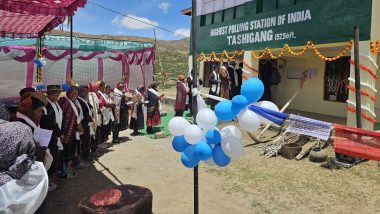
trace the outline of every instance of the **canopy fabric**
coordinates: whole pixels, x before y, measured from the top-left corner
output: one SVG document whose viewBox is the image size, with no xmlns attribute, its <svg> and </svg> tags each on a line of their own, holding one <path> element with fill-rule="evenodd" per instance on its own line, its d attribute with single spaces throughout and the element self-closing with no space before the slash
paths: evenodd
<svg viewBox="0 0 380 214">
<path fill-rule="evenodd" d="M 94 57 L 87 60 L 82 60 L 79 58 L 73 59 L 73 74 L 72 78 L 75 83 L 81 84 L 85 84 L 99 80 L 102 80 L 114 88 L 119 81 L 123 80 L 128 86 L 129 91 L 132 92 L 140 85 L 148 86 L 153 80 L 154 48 L 144 50 L 134 51 L 125 53 L 123 59 L 119 61 L 112 58 L 112 56 L 118 55 L 114 53 L 110 55 L 105 53 L 111 57 L 106 58 L 98 58 Z M 29 61 L 24 59 L 21 61 L 17 60 L 25 57 L 28 52 L 36 51 L 31 47 L 24 50 L 20 47 L 8 48 L 0 50 L 0 101 L 6 99 L 17 98 L 19 92 L 22 88 L 36 86 L 36 67 L 32 56 Z M 42 80 L 45 85 L 56 84 L 61 84 L 65 83 L 70 79 L 71 73 L 71 60 L 65 57 L 58 60 L 51 60 L 45 56 L 47 64 L 42 67 Z M 55 55 L 64 52 L 58 52 L 51 51 Z M 89 54 L 83 52 L 83 57 Z"/>
<path fill-rule="evenodd" d="M 45 32 L 53 30 L 53 29 L 64 21 L 64 18 L 60 17 L 56 17 L 51 15 L 46 16 L 40 15 L 31 15 L 26 13 L 22 14 L 3 10 L 0 10 L 0 36 L 3 37 L 41 37 Z"/>
<path fill-rule="evenodd" d="M 75 11 L 80 7 L 84 7 L 88 0 L 0 0 L 0 10 L 4 10 L 12 12 L 21 13 L 28 13 L 32 15 L 50 15 L 60 17 L 69 16 L 74 15 Z"/>
<path fill-rule="evenodd" d="M 74 37 L 73 40 L 73 49 L 83 51 L 112 51 L 110 52 L 119 51 L 126 52 L 134 50 L 138 50 L 155 47 L 153 43 L 146 42 L 126 41 L 114 40 L 98 39 L 94 39 Z M 65 50 L 70 49 L 70 37 L 60 36 L 46 35 L 43 40 L 43 47 L 50 49 L 56 49 Z M 0 38 L 0 46 L 13 46 L 17 45 L 30 46 L 37 46 L 37 39 L 18 39 Z"/>
<path fill-rule="evenodd" d="M 149 64 L 150 62 L 154 60 L 154 48 L 148 48 L 139 50 L 125 52 L 103 52 L 99 51 L 95 52 L 73 50 L 73 59 L 79 59 L 84 61 L 94 59 L 110 59 L 116 61 L 120 61 L 124 60 L 130 64 L 136 63 L 138 65 L 145 63 Z M 0 61 L 11 60 L 15 60 L 19 62 L 26 62 L 31 61 L 35 58 L 36 54 L 36 47 L 20 46 L 13 46 L 1 47 L 0 45 Z M 64 59 L 70 59 L 70 50 L 50 50 L 46 48 L 42 48 L 42 54 L 45 58 L 49 60 L 56 61 Z M 144 63 L 144 59 L 146 60 Z"/>
</svg>

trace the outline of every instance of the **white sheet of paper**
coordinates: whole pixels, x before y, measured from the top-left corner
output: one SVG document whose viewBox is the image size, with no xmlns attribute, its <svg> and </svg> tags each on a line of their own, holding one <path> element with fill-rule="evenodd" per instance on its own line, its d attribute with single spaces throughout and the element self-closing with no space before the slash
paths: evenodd
<svg viewBox="0 0 380 214">
<path fill-rule="evenodd" d="M 39 146 L 48 147 L 50 140 L 51 140 L 52 130 L 49 130 L 40 128 L 37 132 L 37 140 L 38 138 L 37 142 L 41 145 Z"/>
</svg>

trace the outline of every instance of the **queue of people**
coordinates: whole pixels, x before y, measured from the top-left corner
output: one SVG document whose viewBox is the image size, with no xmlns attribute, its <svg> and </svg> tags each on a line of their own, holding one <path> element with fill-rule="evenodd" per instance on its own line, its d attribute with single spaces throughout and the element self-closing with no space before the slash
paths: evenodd
<svg viewBox="0 0 380 214">
<path fill-rule="evenodd" d="M 26 88 L 20 91 L 20 101 L 17 107 L 16 118 L 11 121 L 4 120 L 10 117 L 0 119 L 0 198 L 9 198 L 5 202 L 0 203 L 0 210 L 7 210 L 12 213 L 22 211 L 26 213 L 43 213 L 45 197 L 48 191 L 52 191 L 57 187 L 57 179 L 71 179 L 77 176 L 75 170 L 89 166 L 86 162 L 96 159 L 99 155 L 97 151 L 100 144 L 107 142 L 112 135 L 112 143 L 121 143 L 119 133 L 129 128 L 133 130 L 130 136 L 136 136 L 142 134 L 138 131 L 144 128 L 144 117 L 143 106 L 147 105 L 147 132 L 151 134 L 153 126 L 160 124 L 159 100 L 164 96 L 158 94 L 157 88 L 158 84 L 153 82 L 146 91 L 145 86 L 139 86 L 132 94 L 125 91 L 125 86 L 123 82 L 118 83 L 114 89 L 102 82 L 78 86 L 73 85 L 64 93 L 59 85 L 49 85 L 45 94 L 32 88 Z M 25 196 L 20 199 L 20 194 Z"/>
</svg>

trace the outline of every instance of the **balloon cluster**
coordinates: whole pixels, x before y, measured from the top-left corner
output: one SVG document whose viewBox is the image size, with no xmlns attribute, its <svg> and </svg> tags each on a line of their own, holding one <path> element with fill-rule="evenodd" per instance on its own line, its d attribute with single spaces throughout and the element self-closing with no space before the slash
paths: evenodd
<svg viewBox="0 0 380 214">
<path fill-rule="evenodd" d="M 37 83 L 35 83 L 35 87 L 37 91 L 43 91 L 47 89 L 47 88 L 46 84 L 39 82 Z"/>
<path fill-rule="evenodd" d="M 38 58 L 34 60 L 34 62 L 37 66 L 37 67 L 41 68 L 47 64 L 46 60 L 45 59 L 41 57 L 42 58 Z"/>
<path fill-rule="evenodd" d="M 80 86 L 78 83 L 74 83 L 74 82 L 71 77 L 68 77 L 67 83 L 66 83 L 62 85 L 62 89 L 65 93 L 66 92 L 71 88 L 69 87 L 73 86 L 79 87 Z"/>
<path fill-rule="evenodd" d="M 244 82 L 241 88 L 241 95 L 237 95 L 232 98 L 232 100 L 227 100 L 219 102 L 215 107 L 215 113 L 218 119 L 222 121 L 230 121 L 237 117 L 240 128 L 247 131 L 252 132 L 257 130 L 260 126 L 261 122 L 266 123 L 270 122 L 270 121 L 257 114 L 249 109 L 248 106 L 253 105 L 258 106 L 275 111 L 279 111 L 278 107 L 272 102 L 266 101 L 257 102 L 262 96 L 264 92 L 264 86 L 261 80 L 257 78 L 250 78 Z"/>
<path fill-rule="evenodd" d="M 262 116 L 260 109 L 256 108 L 255 112 L 248 107 L 252 105 L 278 112 L 278 108 L 274 103 L 267 101 L 256 102 L 262 97 L 264 90 L 264 86 L 260 79 L 256 78 L 250 78 L 243 83 L 241 90 L 241 95 L 234 96 L 231 100 L 220 101 L 215 107 L 215 112 L 207 108 L 199 111 L 196 117 L 196 121 L 198 125 L 192 125 L 185 119 L 181 117 L 175 117 L 170 120 L 169 125 L 169 131 L 174 137 L 172 144 L 174 150 L 181 153 L 181 161 L 186 167 L 191 168 L 197 166 L 201 160 L 210 165 L 216 165 L 222 167 L 227 166 L 230 162 L 232 158 L 237 158 L 241 156 L 243 152 L 243 146 L 240 141 L 241 139 L 241 132 L 237 127 L 231 125 L 224 128 L 220 131 L 217 127 L 218 120 L 223 121 L 230 121 L 236 118 L 241 129 L 251 132 L 255 131 L 260 127 L 261 123 L 270 123 L 271 121 Z"/>
<path fill-rule="evenodd" d="M 187 120 L 182 117 L 175 117 L 170 120 L 169 125 L 169 130 L 174 137 L 172 143 L 174 150 L 181 153 L 181 160 L 184 166 L 191 168 L 195 167 L 202 161 L 210 165 L 216 165 L 222 167 L 227 166 L 230 162 L 232 158 L 237 158 L 241 156 L 243 152 L 243 147 L 240 142 L 241 134 L 238 128 L 234 126 L 228 126 L 222 129 L 221 131 L 216 128 L 218 121 L 214 112 L 209 109 L 203 109 L 198 112 L 196 119 L 198 125 L 192 125 Z"/>
</svg>

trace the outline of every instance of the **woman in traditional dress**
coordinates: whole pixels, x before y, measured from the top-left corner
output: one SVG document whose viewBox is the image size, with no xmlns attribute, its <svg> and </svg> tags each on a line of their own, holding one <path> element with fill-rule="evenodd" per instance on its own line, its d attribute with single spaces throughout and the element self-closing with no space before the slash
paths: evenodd
<svg viewBox="0 0 380 214">
<path fill-rule="evenodd" d="M 60 98 L 58 102 L 63 112 L 62 130 L 64 134 L 63 144 L 62 161 L 62 165 L 60 177 L 63 178 L 72 178 L 76 176 L 76 174 L 72 172 L 69 172 L 69 162 L 73 161 L 75 157 L 78 141 L 80 141 L 80 132 L 83 132 L 83 129 L 81 125 L 80 109 L 75 103 L 78 96 L 78 88 L 72 85 L 69 90 L 66 92 L 66 96 Z"/>
<path fill-rule="evenodd" d="M 220 97 L 227 99 L 230 99 L 230 79 L 228 71 L 226 67 L 224 66 L 223 65 L 220 69 L 220 74 L 221 80 L 220 87 Z"/>
<path fill-rule="evenodd" d="M 158 83 L 156 82 L 154 82 L 150 84 L 148 91 L 148 95 L 147 114 L 147 133 L 152 133 L 153 131 L 152 126 L 155 126 L 160 124 L 161 123 L 160 119 L 159 102 L 164 95 L 159 95 L 157 89 Z"/>
<path fill-rule="evenodd" d="M 97 93 L 98 91 L 98 83 L 94 82 L 95 83 L 90 83 L 89 82 L 88 87 L 90 91 L 88 95 L 88 99 L 92 113 L 93 117 L 93 121 L 90 125 L 90 133 L 92 137 L 92 139 L 91 152 L 96 153 L 97 147 L 101 142 L 101 134 L 100 127 L 101 129 L 102 119 L 101 112 L 99 108 L 99 101 Z"/>
<path fill-rule="evenodd" d="M 111 85 L 106 85 L 105 91 L 106 103 L 109 106 L 106 110 L 108 111 L 108 116 L 103 118 L 105 118 L 107 121 L 107 117 L 109 117 L 108 122 L 107 129 L 107 136 L 111 134 L 112 130 L 112 127 L 115 120 L 114 113 L 113 114 L 114 110 L 115 107 L 113 97 L 111 94 L 112 90 L 110 86 Z"/>
<path fill-rule="evenodd" d="M 144 98 L 143 94 L 145 90 L 144 86 L 141 85 L 136 89 L 132 99 L 131 118 L 130 127 L 133 131 L 134 132 L 130 134 L 133 136 L 136 136 L 142 134 L 138 132 L 138 130 L 143 129 L 144 129 L 144 115 L 142 105 L 143 107 Z"/>
<path fill-rule="evenodd" d="M 115 106 L 114 111 L 115 120 L 113 128 L 113 143 L 120 143 L 119 134 L 120 131 L 125 131 L 128 127 L 128 118 L 129 120 L 128 107 L 126 98 L 126 94 L 124 90 L 124 84 L 123 82 L 119 82 L 114 90 L 113 97 Z"/>
<path fill-rule="evenodd" d="M 177 89 L 176 99 L 174 107 L 175 113 L 176 111 L 175 116 L 181 116 L 182 118 L 186 105 L 186 100 L 189 90 L 186 86 L 184 82 L 185 80 L 185 76 L 181 75 L 179 75 L 177 82 L 176 91 Z"/>
<path fill-rule="evenodd" d="M 100 131 L 101 131 L 101 143 L 105 143 L 108 139 L 108 135 L 110 134 L 110 121 L 111 121 L 113 117 L 112 112 L 112 99 L 110 99 L 110 96 L 106 96 L 106 87 L 104 82 L 101 82 L 99 88 L 98 94 L 99 102 L 99 108 L 101 112 L 102 116 L 102 123 Z M 110 87 L 109 90 L 110 92 Z"/>
</svg>

